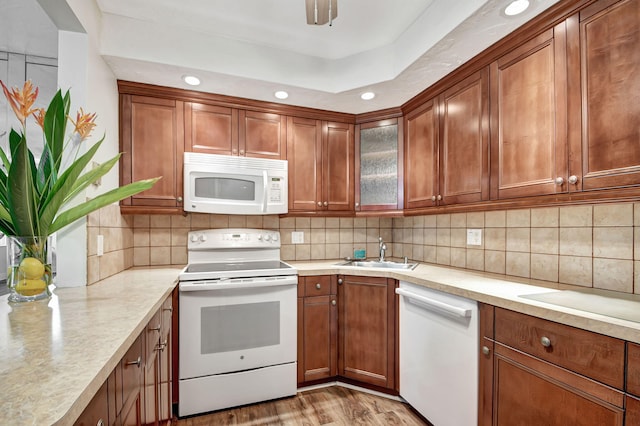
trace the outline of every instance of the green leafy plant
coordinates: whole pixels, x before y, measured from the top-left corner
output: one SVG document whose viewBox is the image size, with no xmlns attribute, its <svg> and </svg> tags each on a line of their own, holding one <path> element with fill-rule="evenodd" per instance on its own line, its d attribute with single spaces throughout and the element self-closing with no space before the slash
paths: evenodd
<svg viewBox="0 0 640 426">
<path fill-rule="evenodd" d="M 95 125 L 96 114 L 86 114 L 80 108 L 75 122 L 69 117 L 70 95 L 59 90 L 54 96 L 46 110 L 32 107 L 39 93 L 28 80 L 22 89 L 15 88 L 10 90 L 0 81 L 6 98 L 22 125 L 20 132 L 12 129 L 9 136 L 9 154 L 0 147 L 0 158 L 5 170 L 0 170 L 0 232 L 10 236 L 33 236 L 46 237 L 92 212 L 100 208 L 151 188 L 159 178 L 143 180 L 113 189 L 92 199 L 64 209 L 73 199 L 93 182 L 107 173 L 119 160 L 120 154 L 85 173 L 87 167 L 104 140 L 104 136 L 80 155 L 81 145 L 89 136 Z M 31 115 L 43 131 L 43 151 L 38 162 L 27 145 L 26 134 L 27 120 Z M 66 129 L 69 121 L 76 127 L 70 136 L 66 137 Z M 63 167 L 64 158 L 74 158 L 68 166 Z M 64 155 L 66 151 L 71 151 L 69 156 Z"/>
</svg>

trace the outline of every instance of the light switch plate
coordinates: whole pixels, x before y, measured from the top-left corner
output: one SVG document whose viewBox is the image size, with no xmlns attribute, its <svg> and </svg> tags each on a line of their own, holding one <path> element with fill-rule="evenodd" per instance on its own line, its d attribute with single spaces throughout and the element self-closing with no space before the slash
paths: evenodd
<svg viewBox="0 0 640 426">
<path fill-rule="evenodd" d="M 291 238 L 292 244 L 303 244 L 304 242 L 304 232 L 302 231 L 295 231 L 291 232 Z"/>
<path fill-rule="evenodd" d="M 474 246 L 478 246 L 482 245 L 482 229 L 467 229 L 467 245 Z"/>
</svg>

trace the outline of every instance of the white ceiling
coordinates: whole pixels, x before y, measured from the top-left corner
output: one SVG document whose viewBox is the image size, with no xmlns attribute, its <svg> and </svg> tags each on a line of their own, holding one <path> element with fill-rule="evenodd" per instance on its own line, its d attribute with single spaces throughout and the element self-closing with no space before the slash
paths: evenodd
<svg viewBox="0 0 640 426">
<path fill-rule="evenodd" d="M 102 28 L 88 28 L 88 32 L 98 32 L 101 54 L 119 79 L 190 89 L 179 77 L 186 74 L 196 74 L 203 82 L 194 90 L 350 113 L 361 113 L 399 106 L 490 45 L 552 5 L 559 0 L 530 0 L 531 7 L 519 17 L 507 17 L 501 12 L 510 0 L 338 0 L 338 16 L 331 27 L 306 25 L 305 0 L 95 0 L 102 13 Z M 285 102 L 273 98 L 274 91 L 283 89 L 291 94 Z M 370 89 L 378 95 L 371 101 L 362 101 L 358 95 Z M 3 10 L 6 4 L 31 3 L 23 0 L 0 0 Z"/>
</svg>

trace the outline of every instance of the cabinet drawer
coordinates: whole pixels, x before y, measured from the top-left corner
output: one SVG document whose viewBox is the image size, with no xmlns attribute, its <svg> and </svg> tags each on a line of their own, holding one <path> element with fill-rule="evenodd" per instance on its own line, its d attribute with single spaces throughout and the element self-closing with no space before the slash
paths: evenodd
<svg viewBox="0 0 640 426">
<path fill-rule="evenodd" d="M 160 336 L 162 329 L 162 311 L 160 308 L 154 315 L 150 321 L 145 329 L 146 335 L 145 337 L 146 341 L 146 360 L 156 356 L 156 348 L 160 340 Z"/>
<path fill-rule="evenodd" d="M 305 277 L 305 297 L 316 296 L 331 295 L 331 276 L 311 276 Z"/>
<path fill-rule="evenodd" d="M 134 342 L 121 361 L 122 377 L 123 405 L 127 405 L 128 400 L 132 395 L 137 393 L 142 385 L 144 357 L 143 350 L 143 335 L 140 335 Z"/>
<path fill-rule="evenodd" d="M 635 395 L 640 398 L 640 345 L 628 342 L 628 349 L 627 382 L 627 392 Z"/>
<path fill-rule="evenodd" d="M 509 346 L 619 389 L 623 389 L 624 377 L 624 341 L 534 317 L 499 308 L 495 308 L 495 340 Z"/>
</svg>

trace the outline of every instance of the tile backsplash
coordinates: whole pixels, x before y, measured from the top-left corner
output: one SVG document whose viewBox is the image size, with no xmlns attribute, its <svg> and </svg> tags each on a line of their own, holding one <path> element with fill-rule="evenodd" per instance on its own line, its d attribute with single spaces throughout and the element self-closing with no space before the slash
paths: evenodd
<svg viewBox="0 0 640 426">
<path fill-rule="evenodd" d="M 411 260 L 552 282 L 599 288 L 631 293 L 640 293 L 640 203 L 616 203 L 465 213 L 441 214 L 393 218 L 383 217 L 353 218 L 327 218 L 190 214 L 186 216 L 158 216 L 152 215 L 120 216 L 117 205 L 109 206 L 90 216 L 88 223 L 89 270 L 88 282 L 92 283 L 132 266 L 181 265 L 187 262 L 187 231 L 214 228 L 254 228 L 279 230 L 282 238 L 281 256 L 285 260 L 310 260 L 339 259 L 353 255 L 354 250 L 365 249 L 369 258 L 378 257 L 378 236 L 382 237 L 388 246 L 387 256 L 399 258 L 406 256 Z M 479 229 L 483 234 L 479 245 L 467 245 L 467 229 Z M 104 255 L 99 257 L 96 248 L 97 235 L 104 235 Z M 293 245 L 291 237 L 294 231 L 303 233 L 303 243 Z"/>
</svg>

